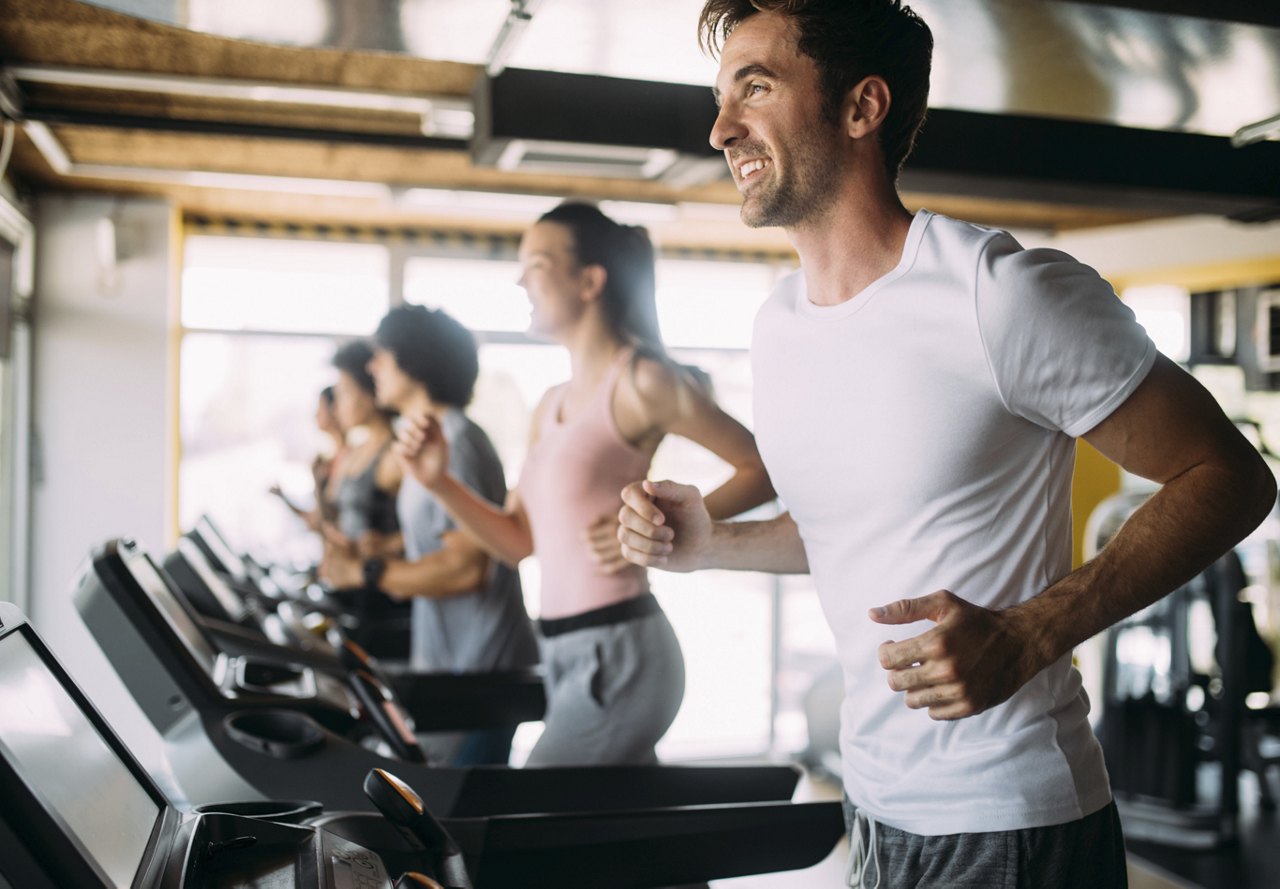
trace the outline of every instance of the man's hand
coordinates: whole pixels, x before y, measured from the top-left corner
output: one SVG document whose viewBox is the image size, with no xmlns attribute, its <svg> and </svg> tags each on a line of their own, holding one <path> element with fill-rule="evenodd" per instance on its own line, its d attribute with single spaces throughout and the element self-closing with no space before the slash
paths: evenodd
<svg viewBox="0 0 1280 889">
<path fill-rule="evenodd" d="M 439 422 L 431 415 L 424 414 L 416 416 L 403 415 L 394 450 L 405 472 L 411 475 L 425 487 L 431 489 L 447 475 L 449 460 L 449 446 Z"/>
<path fill-rule="evenodd" d="M 927 709 L 934 720 L 953 720 L 975 715 L 1005 701 L 1048 664 L 1038 663 L 1031 641 L 1035 629 L 1024 625 L 1017 610 L 994 611 L 969 603 L 945 589 L 920 598 L 900 600 L 870 611 L 871 620 L 884 624 L 906 624 L 925 619 L 936 622 L 934 627 L 919 635 L 901 642 L 887 641 L 879 647 L 879 662 L 888 672 L 888 685 L 895 691 L 905 692 L 905 704 L 912 709 Z"/>
<path fill-rule="evenodd" d="M 652 482 L 647 480 L 629 485 L 622 492 L 623 506 L 620 512 L 617 536 L 623 556 L 632 563 L 674 571 L 686 572 L 698 569 L 700 557 L 710 542 L 712 534 L 712 522 L 698 488 L 668 481 Z"/>
<path fill-rule="evenodd" d="M 599 517 L 584 530 L 583 538 L 590 551 L 592 559 L 596 562 L 598 573 L 605 575 L 614 574 L 630 565 L 623 555 L 618 534 L 620 525 L 617 516 L 608 514 Z"/>
</svg>

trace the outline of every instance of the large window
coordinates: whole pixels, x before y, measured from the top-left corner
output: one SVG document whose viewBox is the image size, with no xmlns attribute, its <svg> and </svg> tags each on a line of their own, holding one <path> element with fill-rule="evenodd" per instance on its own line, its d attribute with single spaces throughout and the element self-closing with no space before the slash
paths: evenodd
<svg viewBox="0 0 1280 889">
<path fill-rule="evenodd" d="M 268 490 L 277 483 L 296 503 L 312 500 L 311 460 L 326 444 L 314 421 L 319 392 L 335 377 L 329 362 L 338 345 L 347 338 L 368 335 L 388 308 L 389 252 L 383 245 L 252 238 L 192 236 L 186 240 L 181 313 L 184 331 L 180 359 L 180 427 L 179 526 L 188 529 L 202 513 L 208 513 L 256 555 L 276 561 L 309 562 L 319 556 L 319 543 Z"/>
<path fill-rule="evenodd" d="M 569 377 L 568 356 L 561 347 L 528 339 L 529 302 L 517 284 L 518 265 L 510 248 L 454 250 L 243 238 L 192 236 L 187 239 L 182 316 L 185 329 L 182 345 L 180 521 L 184 528 L 204 511 L 221 520 L 237 544 L 265 559 L 301 561 L 314 557 L 318 547 L 289 513 L 265 493 L 275 482 L 299 500 L 310 496 L 309 462 L 321 443 L 312 419 L 317 392 L 335 376 L 327 361 L 342 338 L 370 334 L 389 305 L 399 300 L 445 309 L 477 333 L 482 373 L 470 413 L 491 435 L 514 485 L 523 464 L 532 412 L 545 390 Z M 832 646 L 806 578 L 785 580 L 743 572 L 705 572 L 686 576 L 654 572 L 653 585 L 682 640 L 688 676 L 685 704 L 659 752 L 666 759 L 759 754 L 771 749 L 797 749 L 806 741 L 799 705 L 810 674 L 829 664 Z M 756 310 L 784 269 L 764 263 L 672 259 L 659 261 L 659 317 L 674 358 L 708 373 L 722 407 L 751 426 L 750 331 Z M 652 477 L 689 481 L 709 491 L 728 476 L 728 467 L 696 445 L 674 438 L 664 442 L 654 461 Z M 532 559 L 521 565 L 529 611 L 538 614 L 541 590 L 538 564 Z M 541 727 L 525 726 L 516 738 L 517 758 L 530 747 Z"/>
</svg>

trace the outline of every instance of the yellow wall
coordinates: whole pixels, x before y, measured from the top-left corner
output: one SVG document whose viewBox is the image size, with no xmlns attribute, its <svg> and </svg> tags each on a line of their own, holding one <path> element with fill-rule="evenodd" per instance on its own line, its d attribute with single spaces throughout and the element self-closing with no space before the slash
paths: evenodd
<svg viewBox="0 0 1280 889">
<path fill-rule="evenodd" d="M 1083 534 L 1085 525 L 1092 512 L 1101 501 L 1120 490 L 1121 469 L 1082 439 L 1076 441 L 1076 460 L 1072 491 L 1073 553 L 1073 567 L 1079 567 L 1083 562 Z"/>
</svg>

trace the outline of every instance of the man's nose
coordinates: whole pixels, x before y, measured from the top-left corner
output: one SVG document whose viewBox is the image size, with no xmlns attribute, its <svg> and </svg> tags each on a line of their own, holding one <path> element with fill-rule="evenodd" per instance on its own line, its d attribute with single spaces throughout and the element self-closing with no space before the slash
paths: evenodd
<svg viewBox="0 0 1280 889">
<path fill-rule="evenodd" d="M 743 138 L 747 131 L 730 105 L 726 103 L 720 109 L 710 134 L 710 143 L 715 150 L 722 151 L 731 147 Z"/>
</svg>

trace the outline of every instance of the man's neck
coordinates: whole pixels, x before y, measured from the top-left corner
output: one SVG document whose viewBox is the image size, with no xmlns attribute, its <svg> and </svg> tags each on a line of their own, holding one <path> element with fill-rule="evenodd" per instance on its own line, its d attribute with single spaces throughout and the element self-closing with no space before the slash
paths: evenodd
<svg viewBox="0 0 1280 889">
<path fill-rule="evenodd" d="M 892 188 L 886 186 L 842 195 L 820 219 L 787 232 L 799 256 L 806 283 L 807 299 L 816 305 L 829 306 L 847 302 L 897 266 L 901 258 L 913 217 L 903 206 Z"/>
<path fill-rule="evenodd" d="M 398 412 L 403 415 L 417 415 L 425 413 L 431 416 L 439 416 L 444 410 L 444 405 L 439 405 L 432 401 L 424 387 L 416 387 L 409 393 L 401 404 L 397 406 Z"/>
</svg>

